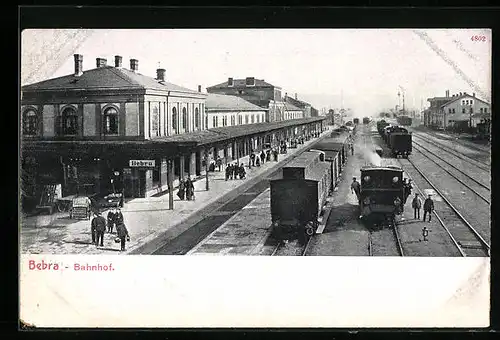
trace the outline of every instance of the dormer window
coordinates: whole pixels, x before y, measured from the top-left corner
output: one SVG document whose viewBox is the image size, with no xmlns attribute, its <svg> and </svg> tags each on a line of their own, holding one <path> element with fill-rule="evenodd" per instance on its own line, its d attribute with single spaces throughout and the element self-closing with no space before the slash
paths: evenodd
<svg viewBox="0 0 500 340">
<path fill-rule="evenodd" d="M 38 122 L 38 117 L 36 111 L 33 109 L 29 109 L 24 112 L 23 117 L 23 134 L 26 135 L 32 136 L 37 134 Z"/>
<path fill-rule="evenodd" d="M 228 87 L 233 87 L 234 85 L 234 83 L 233 78 L 228 78 Z"/>
<path fill-rule="evenodd" d="M 255 78 L 253 77 L 247 77 L 245 81 L 246 86 L 255 86 Z"/>
</svg>

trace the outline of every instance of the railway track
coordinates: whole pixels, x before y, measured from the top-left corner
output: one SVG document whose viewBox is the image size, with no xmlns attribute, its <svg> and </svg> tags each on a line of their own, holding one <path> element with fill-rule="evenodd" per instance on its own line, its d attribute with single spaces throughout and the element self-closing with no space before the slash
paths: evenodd
<svg viewBox="0 0 500 340">
<path fill-rule="evenodd" d="M 402 246 L 401 237 L 400 239 L 399 231 L 397 225 L 394 225 L 392 229 L 396 240 L 398 251 L 401 257 L 404 257 L 404 250 Z"/>
<path fill-rule="evenodd" d="M 489 172 L 491 168 L 490 164 L 478 160 L 464 154 L 462 154 L 456 151 L 451 148 L 443 146 L 443 145 L 425 138 L 417 134 L 413 134 L 413 136 L 425 141 L 425 142 L 437 147 L 445 151 L 466 162 L 473 165 L 482 170 L 485 171 Z M 481 151 L 486 154 L 486 151 Z M 413 143 L 415 143 L 415 140 L 413 140 Z"/>
<path fill-rule="evenodd" d="M 407 170 L 409 166 L 414 169 L 418 174 L 435 192 L 441 196 L 445 204 L 440 210 L 439 214 L 435 211 L 433 212 L 441 225 L 444 229 L 459 252 L 464 257 L 490 257 L 490 245 L 471 224 L 466 219 L 458 210 L 418 167 L 409 158 L 399 160 L 405 170 L 406 174 L 416 183 L 415 178 L 412 177 Z M 424 193 L 417 187 L 421 195 L 425 197 Z"/>
<path fill-rule="evenodd" d="M 451 172 L 442 165 L 439 162 L 444 162 L 460 173 L 478 186 L 485 190 L 489 194 L 491 191 L 490 187 L 482 183 L 460 169 L 458 167 L 443 159 L 433 152 L 417 143 L 414 142 L 414 145 L 418 145 L 418 147 L 414 148 L 416 150 L 443 170 L 468 189 L 488 204 L 490 204 L 490 200 L 484 196 L 486 195 L 480 193 L 470 185 L 466 183 L 457 176 Z M 437 161 L 428 155 L 428 153 L 438 158 L 439 161 Z M 426 152 L 421 151 L 425 150 Z"/>
<path fill-rule="evenodd" d="M 306 256 L 309 245 L 312 237 L 307 237 L 306 241 L 303 243 L 297 240 L 293 240 L 292 242 L 280 241 L 277 244 L 271 255 L 272 256 Z"/>
</svg>

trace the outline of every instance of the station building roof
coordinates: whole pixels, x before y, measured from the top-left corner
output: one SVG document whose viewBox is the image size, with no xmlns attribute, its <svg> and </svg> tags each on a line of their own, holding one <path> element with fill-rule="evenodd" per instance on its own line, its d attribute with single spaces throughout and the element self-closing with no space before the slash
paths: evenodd
<svg viewBox="0 0 500 340">
<path fill-rule="evenodd" d="M 237 96 L 228 95 L 216 94 L 209 93 L 207 96 L 205 106 L 208 112 L 221 111 L 265 111 L 265 109 L 249 102 Z"/>
<path fill-rule="evenodd" d="M 250 86 L 253 87 L 277 87 L 273 85 L 264 81 L 264 80 L 254 78 L 254 80 L 255 84 Z M 230 87 L 240 88 L 245 87 L 249 87 L 246 83 L 246 79 L 233 79 L 233 85 Z M 225 82 L 208 87 L 207 90 L 212 89 L 222 88 L 226 88 L 229 87 L 228 81 L 225 81 Z"/>
<path fill-rule="evenodd" d="M 169 91 L 206 96 L 206 94 L 164 81 L 160 81 L 156 79 L 122 67 L 103 66 L 84 71 L 79 77 L 72 74 L 43 81 L 23 86 L 21 89 L 23 92 L 46 91 L 88 90 L 125 89 L 147 89 L 163 91 Z"/>
<path fill-rule="evenodd" d="M 302 111 L 302 109 L 288 102 L 285 102 L 285 106 L 286 110 L 291 111 Z"/>
</svg>

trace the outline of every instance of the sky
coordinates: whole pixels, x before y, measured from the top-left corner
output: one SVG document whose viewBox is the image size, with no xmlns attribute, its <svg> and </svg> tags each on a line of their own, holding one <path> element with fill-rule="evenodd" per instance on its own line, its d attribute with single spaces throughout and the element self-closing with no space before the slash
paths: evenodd
<svg viewBox="0 0 500 340">
<path fill-rule="evenodd" d="M 204 88 L 226 81 L 228 77 L 236 78 L 255 77 L 282 88 L 282 92 L 308 101 L 317 108 L 349 108 L 354 116 L 372 115 L 401 103 L 404 92 L 406 108 L 420 109 L 428 106 L 427 98 L 445 95 L 446 89 L 452 94 L 460 92 L 474 93 L 481 98 L 491 102 L 491 31 L 483 29 L 437 29 L 416 31 L 408 29 L 166 29 L 156 30 L 138 29 L 96 30 L 23 30 L 21 37 L 21 85 L 74 73 L 73 53 L 83 54 L 83 70 L 95 68 L 97 57 L 107 58 L 109 65 L 114 65 L 114 55 L 123 55 L 123 66 L 129 68 L 129 58 L 139 59 L 139 73 L 155 77 L 158 66 L 166 70 L 166 81 L 195 90 L 199 84 Z M 486 41 L 472 41 L 472 36 L 486 36 Z"/>
</svg>

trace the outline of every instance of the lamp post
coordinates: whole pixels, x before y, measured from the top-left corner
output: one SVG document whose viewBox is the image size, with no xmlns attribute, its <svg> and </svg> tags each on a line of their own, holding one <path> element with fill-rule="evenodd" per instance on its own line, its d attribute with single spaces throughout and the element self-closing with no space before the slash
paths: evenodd
<svg viewBox="0 0 500 340">
<path fill-rule="evenodd" d="M 206 177 L 206 191 L 209 191 L 209 174 L 208 169 L 209 171 L 208 164 L 208 151 L 206 148 L 204 153 L 205 161 L 205 165 Z"/>
</svg>

